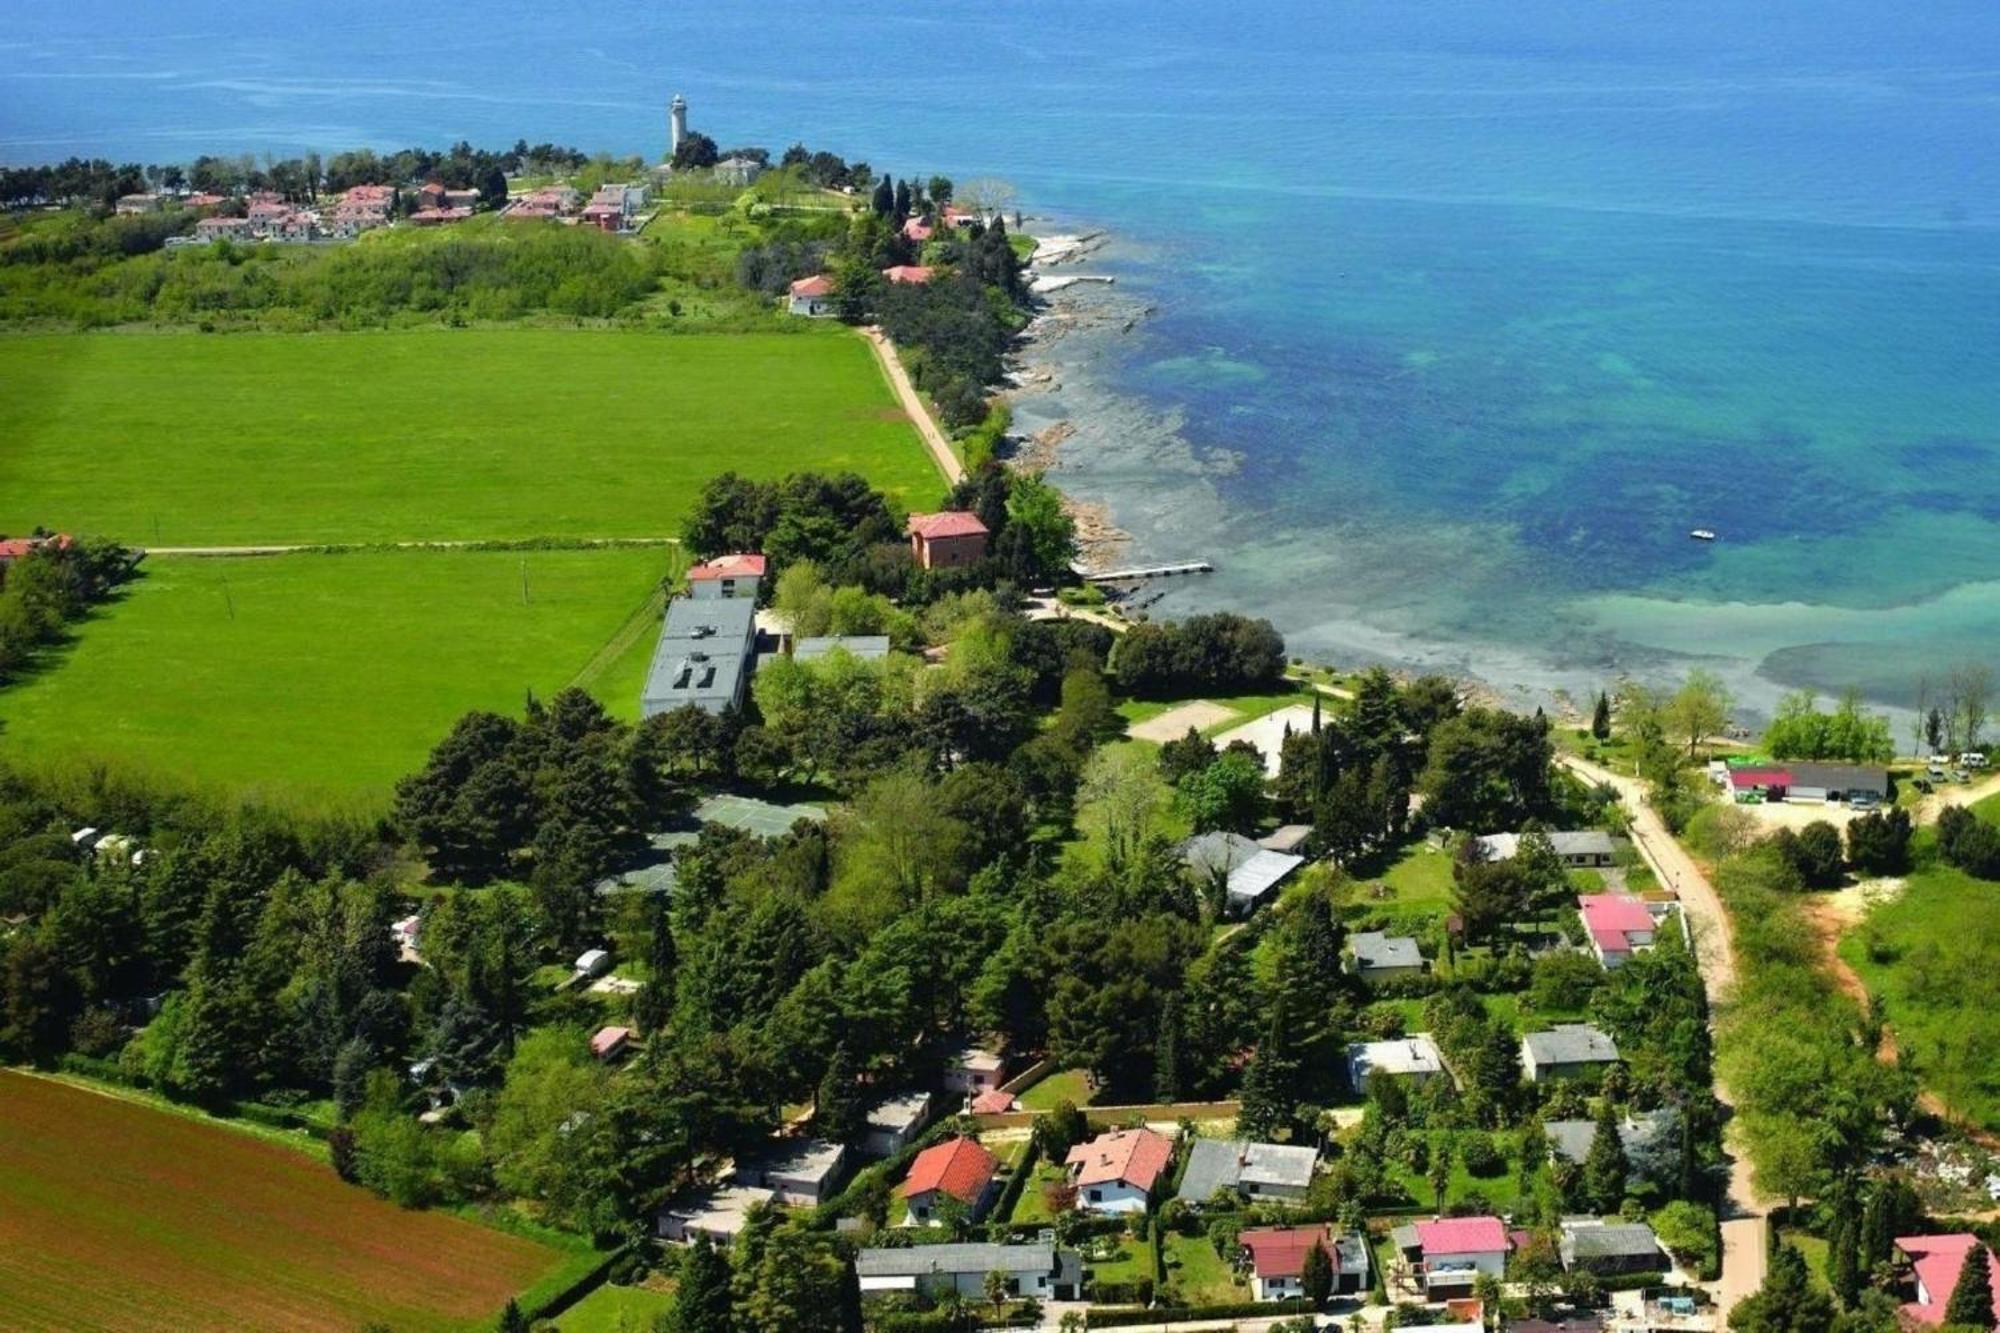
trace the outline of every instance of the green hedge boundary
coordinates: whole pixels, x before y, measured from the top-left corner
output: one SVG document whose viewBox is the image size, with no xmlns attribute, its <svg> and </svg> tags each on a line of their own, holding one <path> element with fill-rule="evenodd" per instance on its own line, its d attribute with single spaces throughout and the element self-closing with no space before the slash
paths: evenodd
<svg viewBox="0 0 2000 1333">
<path fill-rule="evenodd" d="M 1314 1313 L 1311 1303 L 1300 1297 L 1277 1302 L 1241 1302 L 1195 1307 L 1112 1309 L 1087 1311 L 1086 1316 L 1088 1328 L 1106 1328 L 1156 1324 L 1168 1324 L 1238 1318 L 1277 1318 Z"/>
</svg>

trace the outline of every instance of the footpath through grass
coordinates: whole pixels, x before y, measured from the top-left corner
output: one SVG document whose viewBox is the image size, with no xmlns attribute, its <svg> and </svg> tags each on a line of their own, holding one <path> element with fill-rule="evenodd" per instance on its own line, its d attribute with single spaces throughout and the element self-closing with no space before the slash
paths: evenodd
<svg viewBox="0 0 2000 1333">
<path fill-rule="evenodd" d="M 623 636 L 633 640 L 585 682 L 620 716 L 636 716 L 638 680 L 653 634 L 620 635 L 651 598 L 678 554 L 659 547 L 585 550 L 383 552 L 155 561 L 122 600 L 101 609 L 40 673 L 0 693 L 0 755 L 29 764 L 89 762 L 276 800 L 380 805 L 396 778 L 413 770 L 461 714 L 476 707 L 516 715 L 530 688 L 543 698 L 570 683 Z"/>
<path fill-rule="evenodd" d="M 703 481 L 727 469 L 766 479 L 798 470 L 856 470 L 907 507 L 934 505 L 944 485 L 862 341 L 844 330 L 820 327 L 794 334 L 676 336 L 641 332 L 520 329 L 202 336 L 196 333 L 0 335 L 0 533 L 44 524 L 150 546 L 282 544 L 674 535 Z"/>
<path fill-rule="evenodd" d="M 345 1330 L 372 1324 L 417 1331 L 488 1328 L 508 1298 L 588 1266 L 593 1257 L 481 1226 L 440 1212 L 406 1211 L 341 1182 L 327 1167 L 286 1148 L 206 1123 L 56 1082 L 0 1070 L 0 1234 L 0 1325 L 12 1330 L 233 1327 Z"/>
</svg>

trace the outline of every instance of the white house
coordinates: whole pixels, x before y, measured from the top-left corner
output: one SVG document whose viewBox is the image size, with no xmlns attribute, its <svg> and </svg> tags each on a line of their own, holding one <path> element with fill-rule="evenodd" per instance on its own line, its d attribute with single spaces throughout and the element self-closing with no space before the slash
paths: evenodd
<svg viewBox="0 0 2000 1333">
<path fill-rule="evenodd" d="M 1391 1040 L 1350 1044 L 1346 1054 L 1349 1082 L 1355 1092 L 1365 1094 L 1372 1078 L 1379 1074 L 1402 1077 L 1419 1086 L 1446 1073 L 1439 1048 L 1428 1034 L 1418 1033 Z"/>
<path fill-rule="evenodd" d="M 1427 1299 L 1442 1299 L 1444 1295 L 1462 1295 L 1470 1290 L 1481 1273 L 1497 1280 L 1503 1275 L 1508 1242 L 1504 1226 L 1498 1217 L 1485 1216 L 1441 1219 L 1396 1227 L 1391 1236 L 1414 1282 L 1422 1289 Z"/>
<path fill-rule="evenodd" d="M 1306 1257 L 1315 1247 L 1326 1251 L 1333 1270 L 1333 1294 L 1352 1295 L 1368 1290 L 1368 1250 L 1361 1237 L 1337 1235 L 1329 1225 L 1245 1229 L 1237 1238 L 1246 1252 L 1254 1297 L 1257 1301 L 1279 1301 L 1304 1295 L 1301 1278 Z"/>
<path fill-rule="evenodd" d="M 756 553 L 734 553 L 719 556 L 690 568 L 687 574 L 690 598 L 694 600 L 715 600 L 739 598 L 756 599 L 761 581 L 767 570 L 767 557 Z"/>
<path fill-rule="evenodd" d="M 1567 866 L 1573 868 L 1601 868 L 1613 866 L 1615 860 L 1615 846 L 1610 834 L 1597 830 L 1551 832 L 1546 835 L 1558 858 Z M 1522 835 L 1514 833 L 1499 833 L 1476 838 L 1487 861 L 1508 861 L 1518 854 Z"/>
<path fill-rule="evenodd" d="M 1581 894 L 1577 900 L 1592 951 L 1607 970 L 1621 966 L 1639 952 L 1651 949 L 1655 944 L 1658 925 L 1644 902 L 1630 894 Z"/>
<path fill-rule="evenodd" d="M 1047 1244 L 1009 1245 L 990 1243 L 962 1243 L 894 1248 L 869 1248 L 856 1253 L 855 1269 L 862 1297 L 891 1293 L 923 1293 L 934 1298 L 951 1291 L 983 1301 L 987 1273 L 1004 1273 L 1008 1295 L 1072 1301 L 1079 1294 L 1083 1271 L 1077 1254 Z"/>
<path fill-rule="evenodd" d="M 861 1148 L 864 1152 L 881 1157 L 892 1156 L 910 1144 L 929 1122 L 934 1104 L 933 1094 L 925 1091 L 914 1091 L 884 1100 L 868 1112 Z"/>
<path fill-rule="evenodd" d="M 808 317 L 827 317 L 835 314 L 834 289 L 830 276 L 822 274 L 799 279 L 788 285 L 787 313 Z"/>
<path fill-rule="evenodd" d="M 672 1243 L 689 1244 L 704 1236 L 715 1243 L 728 1246 L 742 1230 L 749 1212 L 754 1206 L 775 1204 L 776 1196 L 772 1190 L 740 1184 L 726 1184 L 681 1197 L 662 1207 L 656 1217 L 656 1235 Z"/>
<path fill-rule="evenodd" d="M 599 948 L 593 948 L 579 955 L 575 961 L 574 968 L 577 975 L 586 978 L 594 978 L 600 976 L 610 969 L 613 960 L 607 950 Z"/>
<path fill-rule="evenodd" d="M 1172 1140 L 1150 1129 L 1138 1128 L 1106 1133 L 1071 1149 L 1066 1159 L 1070 1182 L 1077 1190 L 1076 1206 L 1081 1210 L 1100 1213 L 1145 1212 L 1154 1190 L 1171 1164 L 1173 1153 Z"/>
<path fill-rule="evenodd" d="M 985 1048 L 968 1046 L 947 1057 L 943 1079 L 944 1086 L 947 1091 L 970 1097 L 998 1089 L 1004 1081 L 1004 1059 L 998 1052 Z"/>
<path fill-rule="evenodd" d="M 999 1191 L 999 1160 L 974 1139 L 959 1137 L 931 1146 L 916 1156 L 904 1181 L 895 1192 L 905 1200 L 912 1223 L 930 1223 L 944 1206 L 947 1198 L 955 1200 L 970 1220 L 978 1221 Z"/>
</svg>

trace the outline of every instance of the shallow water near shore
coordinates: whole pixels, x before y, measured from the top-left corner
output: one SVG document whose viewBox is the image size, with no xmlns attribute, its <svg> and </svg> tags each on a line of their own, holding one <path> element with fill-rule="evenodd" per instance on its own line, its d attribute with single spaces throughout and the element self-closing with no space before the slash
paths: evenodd
<svg viewBox="0 0 2000 1333">
<path fill-rule="evenodd" d="M 1708 0 L 1636 10 L 1535 1 L 1502 9 L 1468 0 L 1397 6 L 1281 1 L 1258 7 L 934 3 L 910 12 L 835 0 L 667 10 L 620 1 L 557 15 L 362 0 L 325 25 L 277 10 L 171 0 L 156 6 L 30 4 L 15 20 L 0 84 L 0 157 L 31 161 L 76 152 L 134 159 L 527 137 L 657 154 L 668 95 L 686 92 L 695 124 L 727 143 L 808 140 L 896 172 L 1009 178 L 1029 211 L 1112 229 L 1118 244 L 1073 269 L 1117 274 L 1117 288 L 1064 295 L 1151 313 L 1053 342 L 1059 387 L 1022 405 L 1026 421 L 1074 420 L 1057 474 L 1079 497 L 1108 503 L 1140 558 L 1211 558 L 1216 576 L 1175 586 L 1159 611 L 1234 606 L 1272 616 L 1300 653 L 1463 670 L 1528 697 L 1592 688 L 1620 671 L 1667 677 L 1698 661 L 1725 671 L 1754 706 L 1799 683 L 1906 704 L 1917 674 L 2000 647 L 2000 148 L 2000 10 L 1966 0 L 1925 5 L 1923 22 L 1856 0 L 1748 5 Z"/>
</svg>

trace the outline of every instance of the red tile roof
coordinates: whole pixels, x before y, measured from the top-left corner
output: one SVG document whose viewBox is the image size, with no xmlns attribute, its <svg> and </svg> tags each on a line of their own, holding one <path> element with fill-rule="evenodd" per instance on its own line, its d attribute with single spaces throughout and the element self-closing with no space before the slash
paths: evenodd
<svg viewBox="0 0 2000 1333">
<path fill-rule="evenodd" d="M 19 538 L 0 540 L 0 559 L 17 559 L 39 549 L 50 547 L 60 551 L 69 549 L 73 543 L 69 534 L 56 534 L 51 536 Z"/>
<path fill-rule="evenodd" d="M 762 577 L 768 568 L 765 555 L 753 553 L 733 553 L 719 556 L 711 560 L 693 567 L 688 572 L 687 577 L 691 582 L 725 578 L 750 577 Z"/>
<path fill-rule="evenodd" d="M 593 1055 L 602 1058 L 616 1049 L 631 1038 L 633 1034 L 631 1029 L 621 1026 L 608 1026 L 601 1029 L 591 1038 L 590 1047 Z"/>
<path fill-rule="evenodd" d="M 973 1099 L 969 1109 L 976 1114 L 1000 1114 L 1012 1112 L 1017 1107 L 1017 1100 L 1014 1095 L 996 1088 L 983 1092 Z"/>
<path fill-rule="evenodd" d="M 1658 929 L 1651 915 L 1640 899 L 1622 894 L 1593 894 L 1579 896 L 1577 900 L 1585 926 L 1601 948 L 1616 951 L 1629 951 L 1632 946 L 1628 937 L 1630 933 L 1648 933 Z"/>
<path fill-rule="evenodd" d="M 887 268 L 882 271 L 884 277 L 892 283 L 925 284 L 931 281 L 934 275 L 933 267 L 926 266 L 898 265 Z"/>
<path fill-rule="evenodd" d="M 1314 1248 L 1325 1249 L 1331 1259 L 1333 1239 L 1331 1228 L 1325 1226 L 1246 1229 L 1239 1234 L 1239 1242 L 1251 1253 L 1254 1275 L 1264 1279 L 1296 1277 L 1302 1273 L 1305 1257 Z"/>
<path fill-rule="evenodd" d="M 1743 789 L 1762 787 L 1790 787 L 1794 779 L 1790 771 L 1782 768 L 1761 768 L 1740 767 L 1729 769 L 1728 779 L 1732 788 Z"/>
<path fill-rule="evenodd" d="M 791 282 L 789 290 L 793 296 L 814 297 L 830 295 L 833 289 L 832 281 L 827 275 L 814 275 Z"/>
<path fill-rule="evenodd" d="M 1416 1223 L 1416 1230 L 1425 1255 L 1506 1252 L 1507 1240 L 1504 1224 L 1496 1217 L 1484 1216 L 1444 1219 Z"/>
<path fill-rule="evenodd" d="M 944 511 L 927 514 L 911 514 L 907 521 L 906 532 L 921 536 L 927 540 L 952 537 L 982 536 L 988 533 L 986 526 L 972 513 L 961 511 Z"/>
<path fill-rule="evenodd" d="M 1066 1165 L 1076 1169 L 1074 1183 L 1079 1186 L 1113 1183 L 1124 1183 L 1149 1192 L 1172 1160 L 1172 1143 L 1164 1135 L 1142 1128 L 1107 1133 L 1072 1149 L 1066 1159 Z"/>
<path fill-rule="evenodd" d="M 898 1187 L 897 1194 L 904 1198 L 940 1190 L 968 1205 L 976 1204 L 996 1174 L 999 1164 L 995 1156 L 976 1141 L 969 1138 L 957 1138 L 932 1146 L 917 1155 L 904 1182 Z"/>
<path fill-rule="evenodd" d="M 906 222 L 902 230 L 902 234 L 909 239 L 921 242 L 930 239 L 934 230 L 919 217 L 911 217 Z"/>
<path fill-rule="evenodd" d="M 1896 1248 L 1911 1257 L 1919 1281 L 1930 1298 L 1929 1302 L 1913 1301 L 1902 1306 L 1903 1312 L 1917 1322 L 1928 1325 L 1942 1325 L 1946 1306 L 1969 1251 L 1978 1246 L 1988 1256 L 1988 1271 L 1996 1317 L 2000 1317 L 2000 1276 L 1979 1239 L 1967 1232 L 1941 1235 L 1902 1237 L 1895 1241 Z"/>
</svg>

